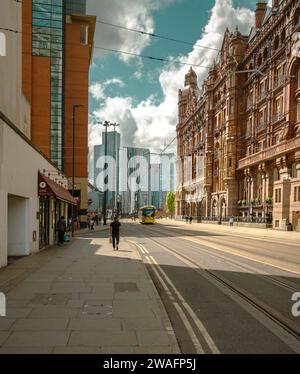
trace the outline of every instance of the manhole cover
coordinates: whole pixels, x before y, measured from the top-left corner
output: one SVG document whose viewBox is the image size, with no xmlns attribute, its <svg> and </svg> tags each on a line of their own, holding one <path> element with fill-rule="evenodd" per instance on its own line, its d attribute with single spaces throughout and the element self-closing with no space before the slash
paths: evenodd
<svg viewBox="0 0 300 374">
<path fill-rule="evenodd" d="M 31 304 L 44 305 L 65 305 L 70 298 L 71 295 L 66 293 L 62 293 L 56 294 L 58 293 L 44 294 L 38 293 L 30 302 Z"/>
<path fill-rule="evenodd" d="M 124 283 L 119 282 L 115 283 L 114 284 L 114 288 L 116 292 L 135 292 L 139 291 L 139 290 L 136 283 L 128 282 Z"/>
<path fill-rule="evenodd" d="M 112 315 L 112 306 L 110 305 L 106 305 L 100 304 L 102 305 L 84 305 L 83 308 L 82 314 L 87 315 L 109 315 L 107 316 Z"/>
</svg>

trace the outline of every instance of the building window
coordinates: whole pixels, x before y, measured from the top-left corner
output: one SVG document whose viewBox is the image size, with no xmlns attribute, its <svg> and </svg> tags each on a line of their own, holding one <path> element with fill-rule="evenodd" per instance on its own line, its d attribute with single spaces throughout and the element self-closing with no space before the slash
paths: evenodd
<svg viewBox="0 0 300 374">
<path fill-rule="evenodd" d="M 296 186 L 295 188 L 294 186 L 294 202 L 300 202 L 300 186 Z"/>
<path fill-rule="evenodd" d="M 275 189 L 275 203 L 281 203 L 281 188 L 277 189 Z"/>
<path fill-rule="evenodd" d="M 293 178 L 297 178 L 297 174 L 296 163 L 294 162 L 291 167 L 291 177 Z"/>
</svg>

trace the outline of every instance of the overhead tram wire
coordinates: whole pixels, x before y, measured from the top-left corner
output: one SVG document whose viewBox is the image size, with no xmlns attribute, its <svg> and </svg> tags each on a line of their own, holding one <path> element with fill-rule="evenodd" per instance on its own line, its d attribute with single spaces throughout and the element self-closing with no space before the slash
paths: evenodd
<svg viewBox="0 0 300 374">
<path fill-rule="evenodd" d="M 166 59 L 168 58 L 162 58 L 144 55 L 131 52 L 128 52 L 114 49 L 97 46 L 94 46 L 95 49 L 98 49 L 111 52 L 129 55 L 146 59 L 158 61 L 162 62 L 166 62 L 170 63 L 183 65 L 187 66 L 198 67 L 207 69 L 211 69 L 213 67 L 211 66 L 206 66 L 197 64 L 193 64 L 176 60 Z"/>
<path fill-rule="evenodd" d="M 147 32 L 146 31 L 134 29 L 127 27 L 107 22 L 101 20 L 97 20 L 97 23 L 125 30 L 149 36 L 156 38 L 162 39 L 178 43 L 183 44 L 189 45 L 194 47 L 208 49 L 220 52 L 220 49 L 192 43 L 190 42 L 174 38 L 161 35 Z"/>
</svg>

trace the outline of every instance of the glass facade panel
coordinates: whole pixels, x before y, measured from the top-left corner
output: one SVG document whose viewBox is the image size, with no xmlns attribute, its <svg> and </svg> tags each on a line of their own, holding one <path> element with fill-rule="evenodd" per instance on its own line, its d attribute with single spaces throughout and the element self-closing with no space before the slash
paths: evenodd
<svg viewBox="0 0 300 374">
<path fill-rule="evenodd" d="M 64 21 L 65 9 L 64 0 L 32 0 L 32 36 L 33 48 L 32 53 L 36 56 L 45 56 L 50 57 L 51 61 L 51 131 L 50 158 L 61 170 L 63 167 L 63 158 L 62 160 L 63 148 L 62 142 L 63 136 L 63 77 L 64 55 Z"/>
</svg>

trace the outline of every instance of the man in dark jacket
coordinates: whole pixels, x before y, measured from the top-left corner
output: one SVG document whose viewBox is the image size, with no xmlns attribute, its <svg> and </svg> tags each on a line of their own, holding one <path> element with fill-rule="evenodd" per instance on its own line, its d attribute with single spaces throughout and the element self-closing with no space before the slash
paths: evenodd
<svg viewBox="0 0 300 374">
<path fill-rule="evenodd" d="M 114 249 L 118 250 L 119 248 L 120 231 L 120 227 L 121 225 L 119 221 L 117 216 L 115 216 L 113 221 L 110 225 L 110 233 L 112 241 L 113 249 L 116 250 Z"/>
<path fill-rule="evenodd" d="M 58 220 L 57 225 L 58 239 L 58 243 L 61 245 L 63 245 L 64 241 L 64 237 L 66 230 L 67 226 L 66 225 L 65 217 L 64 216 L 60 216 L 62 217 Z"/>
</svg>

